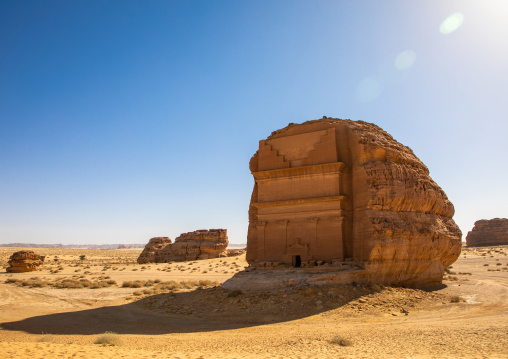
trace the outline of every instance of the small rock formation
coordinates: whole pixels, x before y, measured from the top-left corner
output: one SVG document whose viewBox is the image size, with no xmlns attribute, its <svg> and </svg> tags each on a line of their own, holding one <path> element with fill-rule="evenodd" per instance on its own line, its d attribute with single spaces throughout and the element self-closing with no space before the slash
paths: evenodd
<svg viewBox="0 0 508 359">
<path fill-rule="evenodd" d="M 282 266 L 307 267 L 318 265 L 343 266 L 349 275 L 322 276 L 323 281 L 353 281 L 364 284 L 383 284 L 415 286 L 432 286 L 441 283 L 444 270 L 457 259 L 461 250 L 461 231 L 453 220 L 454 208 L 444 192 L 430 177 L 428 168 L 416 157 L 411 149 L 399 143 L 379 127 L 367 122 L 325 118 L 300 124 L 291 124 L 259 142 L 259 149 L 250 161 L 250 168 L 255 180 L 249 211 L 249 222 L 247 246 L 247 260 L 251 266 L 266 267 Z"/>
<path fill-rule="evenodd" d="M 485 246 L 508 245 L 508 219 L 504 218 L 496 218 L 489 220 L 484 219 L 476 221 L 472 230 L 466 235 L 466 242 L 467 246 Z"/>
<path fill-rule="evenodd" d="M 243 255 L 246 251 L 246 249 L 244 248 L 240 249 L 227 249 L 227 256 L 230 257 Z"/>
<path fill-rule="evenodd" d="M 6 270 L 8 272 L 15 273 L 24 272 L 37 271 L 39 266 L 43 264 L 43 261 L 41 260 L 41 256 L 32 251 L 28 250 L 14 252 L 10 257 L 8 262 L 9 266 Z"/>
<path fill-rule="evenodd" d="M 208 230 L 199 230 L 192 232 L 184 233 L 175 239 L 174 244 L 169 237 L 155 237 L 150 240 L 138 258 L 138 263 L 140 264 L 153 262 L 158 263 L 163 263 L 173 261 L 185 261 L 223 257 L 227 256 L 226 249 L 228 244 L 227 229 L 212 229 Z"/>
<path fill-rule="evenodd" d="M 161 250 L 167 246 L 171 246 L 172 240 L 168 237 L 155 237 L 151 238 L 144 248 L 137 260 L 138 264 L 149 263 L 161 263 L 165 262 L 163 257 L 161 255 Z"/>
</svg>

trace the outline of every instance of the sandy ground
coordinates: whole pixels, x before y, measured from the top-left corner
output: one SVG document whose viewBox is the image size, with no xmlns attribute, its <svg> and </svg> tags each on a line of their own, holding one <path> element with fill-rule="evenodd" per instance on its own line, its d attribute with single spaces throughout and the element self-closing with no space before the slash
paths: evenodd
<svg viewBox="0 0 508 359">
<path fill-rule="evenodd" d="M 101 250 L 35 249 L 37 253 L 46 256 L 45 263 L 38 272 L 11 274 L 0 270 L 0 358 L 508 358 L 508 246 L 477 248 L 464 248 L 460 257 L 445 276 L 443 288 L 428 292 L 414 289 L 354 286 L 301 288 L 284 291 L 276 290 L 259 293 L 242 293 L 227 291 L 218 285 L 246 266 L 245 256 L 180 263 L 141 265 L 135 263 L 140 250 Z M 0 268 L 5 268 L 8 256 L 20 248 L 0 248 Z M 106 340 L 117 345 L 94 344 L 106 332 L 114 332 Z M 75 289 L 80 284 L 86 282 L 87 287 Z"/>
</svg>

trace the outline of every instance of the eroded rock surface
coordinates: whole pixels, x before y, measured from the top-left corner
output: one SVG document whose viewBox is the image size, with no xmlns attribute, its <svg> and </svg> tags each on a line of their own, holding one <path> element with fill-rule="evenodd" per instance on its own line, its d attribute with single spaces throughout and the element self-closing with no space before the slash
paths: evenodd
<svg viewBox="0 0 508 359">
<path fill-rule="evenodd" d="M 174 244 L 169 237 L 155 237 L 151 239 L 138 258 L 138 263 L 142 264 L 151 262 L 162 263 L 173 261 L 185 261 L 203 259 L 215 258 L 227 255 L 226 249 L 229 243 L 226 229 L 212 229 L 208 230 L 199 230 L 182 234 L 175 239 Z"/>
<path fill-rule="evenodd" d="M 270 267 L 279 265 L 300 267 L 318 264 L 344 267 L 342 263 L 352 263 L 355 270 L 346 270 L 348 278 L 356 282 L 416 286 L 426 286 L 441 283 L 444 269 L 456 260 L 461 251 L 461 232 L 453 220 L 454 208 L 444 192 L 431 178 L 427 167 L 416 157 L 411 149 L 399 143 L 379 127 L 366 122 L 325 118 L 291 125 L 272 133 L 266 140 L 259 141 L 259 149 L 250 161 L 250 168 L 255 180 L 249 211 L 249 224 L 247 250 L 247 261 L 254 266 Z"/>
<path fill-rule="evenodd" d="M 9 266 L 6 270 L 8 272 L 15 273 L 20 272 L 24 272 L 37 271 L 39 266 L 43 264 L 43 261 L 40 260 L 41 256 L 32 251 L 25 250 L 13 253 L 10 257 L 8 262 Z"/>
<path fill-rule="evenodd" d="M 485 246 L 504 245 L 508 244 L 508 219 L 504 218 L 493 218 L 495 219 L 487 220 L 483 219 L 475 222 L 473 229 L 466 235 L 466 242 L 467 246 Z"/>
</svg>

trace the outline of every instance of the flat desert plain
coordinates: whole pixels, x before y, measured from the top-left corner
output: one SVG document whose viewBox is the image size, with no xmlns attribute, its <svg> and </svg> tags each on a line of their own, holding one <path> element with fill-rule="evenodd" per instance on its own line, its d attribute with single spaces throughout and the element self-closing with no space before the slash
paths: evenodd
<svg viewBox="0 0 508 359">
<path fill-rule="evenodd" d="M 220 284 L 248 265 L 243 256 L 175 263 L 138 265 L 136 260 L 141 250 L 33 249 L 45 257 L 45 264 L 36 272 L 13 274 L 5 272 L 8 256 L 22 248 L 0 248 L 0 358 L 307 358 L 508 358 L 508 246 L 464 248 L 460 257 L 447 271 L 442 288 L 433 291 L 375 286 L 308 287 L 252 293 L 222 289 Z"/>
</svg>

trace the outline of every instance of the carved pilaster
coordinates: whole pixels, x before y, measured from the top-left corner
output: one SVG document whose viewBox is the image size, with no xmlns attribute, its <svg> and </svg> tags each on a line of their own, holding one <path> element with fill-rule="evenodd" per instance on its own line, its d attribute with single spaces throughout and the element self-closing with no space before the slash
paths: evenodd
<svg viewBox="0 0 508 359">
<path fill-rule="evenodd" d="M 285 254 L 287 254 L 288 242 L 288 233 L 287 229 L 289 221 L 290 220 L 280 220 L 277 222 L 284 226 L 285 246 Z"/>
<path fill-rule="evenodd" d="M 265 221 L 256 221 L 255 224 L 257 226 L 258 240 L 258 254 L 259 258 L 265 258 L 265 245 L 266 247 L 265 238 L 265 231 L 267 222 Z"/>
<path fill-rule="evenodd" d="M 309 239 L 309 247 L 310 249 L 315 251 L 318 247 L 317 228 L 317 224 L 319 220 L 319 218 L 315 217 L 311 218 L 306 218 L 305 222 L 306 222 L 309 227 L 310 225 L 312 229 L 311 232 L 311 236 Z"/>
</svg>

